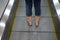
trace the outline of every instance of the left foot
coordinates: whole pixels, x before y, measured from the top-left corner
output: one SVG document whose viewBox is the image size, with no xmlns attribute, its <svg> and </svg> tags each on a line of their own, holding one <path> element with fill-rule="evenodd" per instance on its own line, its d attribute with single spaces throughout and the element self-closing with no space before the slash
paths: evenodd
<svg viewBox="0 0 60 40">
<path fill-rule="evenodd" d="M 35 24 L 37 28 L 39 26 L 40 16 L 38 16 L 34 17 L 36 18 L 36 23 Z"/>
</svg>

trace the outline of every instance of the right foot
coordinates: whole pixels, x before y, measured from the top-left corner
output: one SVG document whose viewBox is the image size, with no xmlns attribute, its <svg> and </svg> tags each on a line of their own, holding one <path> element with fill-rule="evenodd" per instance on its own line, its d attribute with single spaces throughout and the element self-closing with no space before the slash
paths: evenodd
<svg viewBox="0 0 60 40">
<path fill-rule="evenodd" d="M 32 26 L 32 16 L 30 16 L 27 18 L 27 22 L 29 26 Z"/>
</svg>

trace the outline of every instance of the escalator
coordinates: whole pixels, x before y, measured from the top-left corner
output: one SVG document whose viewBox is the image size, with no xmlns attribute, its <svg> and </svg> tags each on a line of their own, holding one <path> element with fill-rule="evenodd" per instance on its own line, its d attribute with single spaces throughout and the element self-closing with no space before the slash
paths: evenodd
<svg viewBox="0 0 60 40">
<path fill-rule="evenodd" d="M 10 0 L 0 0 L 0 40 L 1 40 L 4 30 L 5 27 L 3 26 L 5 26 L 3 22 L 1 22 L 1 19 L 3 15 L 7 5 L 9 1 Z"/>
<path fill-rule="evenodd" d="M 30 27 L 27 25 L 26 18 L 26 12 L 25 8 L 26 10 L 25 5 L 25 1 L 24 0 L 20 0 L 19 3 L 16 13 L 16 15 L 14 16 L 16 16 L 13 24 L 11 34 L 9 40 L 57 40 L 55 32 L 54 26 L 51 15 L 48 4 L 47 0 L 41 0 L 41 13 L 40 20 L 40 24 L 38 28 L 35 27 L 35 22 L 34 24 L 35 21 L 34 12 L 35 14 L 34 10 L 34 6 L 32 10 L 33 13 L 32 18 L 33 16 L 33 23 L 32 27 Z"/>
</svg>

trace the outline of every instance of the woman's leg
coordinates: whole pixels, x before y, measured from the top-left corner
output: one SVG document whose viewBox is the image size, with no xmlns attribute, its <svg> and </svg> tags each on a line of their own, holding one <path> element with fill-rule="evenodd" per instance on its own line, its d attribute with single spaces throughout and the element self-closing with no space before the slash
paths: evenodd
<svg viewBox="0 0 60 40">
<path fill-rule="evenodd" d="M 41 13 L 41 9 L 40 4 L 41 6 L 41 0 L 34 0 L 34 1 L 35 13 L 36 22 L 36 26 L 40 25 L 39 24 L 39 21 Z"/>
<path fill-rule="evenodd" d="M 26 16 L 32 16 L 32 0 L 25 0 L 26 6 Z"/>
<path fill-rule="evenodd" d="M 41 0 L 34 0 L 34 4 L 35 10 L 35 16 L 40 16 L 41 14 L 41 9 L 40 4 L 41 6 Z"/>
<path fill-rule="evenodd" d="M 26 13 L 28 24 L 30 27 L 32 24 L 32 0 L 25 0 L 26 4 Z"/>
</svg>

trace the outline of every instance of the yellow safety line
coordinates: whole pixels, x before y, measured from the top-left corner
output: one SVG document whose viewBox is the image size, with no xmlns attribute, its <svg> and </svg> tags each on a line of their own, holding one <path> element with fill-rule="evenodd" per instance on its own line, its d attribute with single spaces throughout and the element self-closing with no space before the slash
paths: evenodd
<svg viewBox="0 0 60 40">
<path fill-rule="evenodd" d="M 53 21 L 52 14 L 49 3 L 48 4 L 49 7 L 47 8 L 49 8 L 50 16 L 52 24 L 54 31 L 54 35 L 56 40 L 59 40 L 57 38 L 55 26 Z M 48 3 L 48 0 L 47 1 Z"/>
<path fill-rule="evenodd" d="M 11 29 L 13 32 L 14 28 L 14 24 L 16 19 L 16 16 L 18 12 L 18 8 L 20 1 L 20 0 L 19 1 L 16 11 L 16 14 L 14 18 L 14 20 L 12 24 L 12 29 Z M 12 32 L 11 33 L 9 39 L 10 40 L 12 40 Z"/>
<path fill-rule="evenodd" d="M 55 26 L 52 18 L 52 14 L 50 14 L 51 18 L 52 24 L 54 31 L 54 35 L 56 40 L 57 40 L 57 38 Z"/>
</svg>

